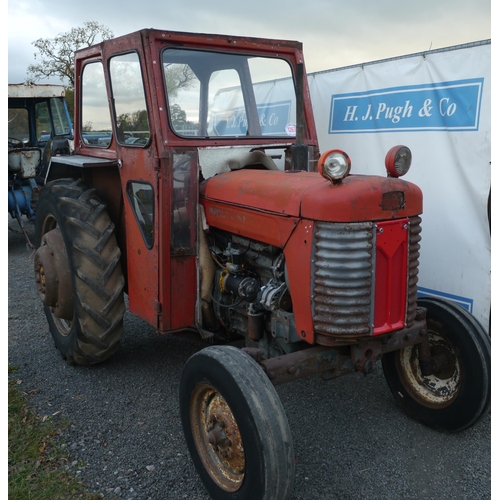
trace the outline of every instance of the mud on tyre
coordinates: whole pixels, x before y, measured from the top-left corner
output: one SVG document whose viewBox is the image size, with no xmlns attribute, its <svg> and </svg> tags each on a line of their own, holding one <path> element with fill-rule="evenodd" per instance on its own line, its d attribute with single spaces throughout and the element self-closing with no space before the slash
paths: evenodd
<svg viewBox="0 0 500 500">
<path fill-rule="evenodd" d="M 40 193 L 35 226 L 35 242 L 37 249 L 34 260 L 37 289 L 42 300 L 52 336 L 62 356 L 71 364 L 89 365 L 103 361 L 117 350 L 123 330 L 123 319 L 125 308 L 123 293 L 124 281 L 120 263 L 120 253 L 114 233 L 114 226 L 107 213 L 105 204 L 100 200 L 94 189 L 89 189 L 79 180 L 63 179 L 48 183 Z"/>
</svg>

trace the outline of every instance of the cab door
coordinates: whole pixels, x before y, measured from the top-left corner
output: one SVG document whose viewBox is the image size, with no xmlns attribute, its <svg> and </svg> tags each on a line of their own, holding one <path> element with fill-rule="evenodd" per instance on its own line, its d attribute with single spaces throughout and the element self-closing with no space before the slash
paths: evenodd
<svg viewBox="0 0 500 500">
<path fill-rule="evenodd" d="M 114 117 L 115 140 L 123 194 L 124 227 L 127 267 L 127 276 L 129 303 L 129 310 L 148 322 L 158 329 L 161 309 L 158 296 L 158 280 L 159 274 L 158 257 L 159 253 L 158 220 L 158 175 L 159 163 L 149 117 L 142 69 L 138 52 L 132 51 L 109 56 L 108 65 L 111 100 Z"/>
</svg>

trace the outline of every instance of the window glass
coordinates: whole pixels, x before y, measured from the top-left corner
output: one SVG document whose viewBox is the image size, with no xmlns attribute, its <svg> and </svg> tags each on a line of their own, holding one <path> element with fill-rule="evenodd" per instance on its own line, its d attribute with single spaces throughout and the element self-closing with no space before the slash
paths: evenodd
<svg viewBox="0 0 500 500">
<path fill-rule="evenodd" d="M 85 144 L 93 146 L 108 147 L 111 141 L 112 135 L 111 121 L 106 88 L 103 68 L 100 62 L 88 63 L 84 68 L 82 79 L 82 106 L 81 129 L 82 139 Z"/>
<path fill-rule="evenodd" d="M 237 54 L 169 48 L 163 51 L 162 60 L 172 129 L 179 135 L 204 137 L 273 136 L 280 137 L 294 135 L 295 109 L 295 94 L 290 65 L 282 59 L 257 57 Z"/>
<path fill-rule="evenodd" d="M 213 72 L 209 82 L 208 116 L 210 117 L 209 131 L 209 135 L 226 136 L 230 135 L 235 136 L 246 135 L 248 130 L 248 122 L 239 77 L 236 71 L 231 69 Z"/>
<path fill-rule="evenodd" d="M 193 255 L 196 253 L 197 215 L 197 204 L 192 201 L 198 199 L 198 193 L 197 189 L 198 179 L 198 165 L 196 153 L 193 152 L 173 154 L 173 181 L 171 213 L 171 251 L 172 255 Z"/>
<path fill-rule="evenodd" d="M 143 82 L 138 54 L 134 53 L 130 53 L 113 57 L 110 62 L 110 76 L 116 116 L 115 117 L 116 122 L 117 138 L 120 143 L 135 146 L 143 146 L 149 142 L 150 132 Z"/>
<path fill-rule="evenodd" d="M 53 98 L 48 101 L 39 102 L 35 106 L 36 137 L 38 142 L 43 142 L 48 140 L 52 137 L 69 136 L 72 132 L 70 123 L 65 109 L 64 102 L 61 98 Z"/>
<path fill-rule="evenodd" d="M 28 144 L 30 140 L 29 121 L 28 112 L 26 109 L 20 108 L 9 108 L 8 111 L 8 135 L 9 139 L 14 139 L 17 144 L 20 141 L 25 144 Z"/>
<path fill-rule="evenodd" d="M 295 88 L 289 65 L 284 60 L 258 57 L 249 59 L 249 67 L 256 99 L 260 125 L 263 135 L 295 136 L 296 104 Z"/>
<path fill-rule="evenodd" d="M 152 248 L 153 244 L 154 216 L 154 192 L 152 186 L 146 183 L 133 181 L 127 184 L 127 193 L 146 244 L 148 248 Z"/>
<path fill-rule="evenodd" d="M 164 62 L 164 73 L 168 95 L 170 120 L 172 127 L 177 134 L 184 136 L 196 136 L 204 134 L 200 124 L 200 111 L 199 107 L 200 103 L 201 83 L 197 76 L 194 74 L 189 65 L 182 63 Z"/>
<path fill-rule="evenodd" d="M 64 136 L 68 135 L 72 133 L 72 127 L 67 115 L 66 110 L 63 99 L 59 98 L 52 98 L 50 101 L 50 108 L 53 121 L 54 125 L 54 132 L 55 136 Z"/>
<path fill-rule="evenodd" d="M 46 101 L 35 104 L 35 110 L 36 136 L 38 141 L 48 141 L 51 137 L 51 125 L 49 111 L 49 103 Z"/>
</svg>

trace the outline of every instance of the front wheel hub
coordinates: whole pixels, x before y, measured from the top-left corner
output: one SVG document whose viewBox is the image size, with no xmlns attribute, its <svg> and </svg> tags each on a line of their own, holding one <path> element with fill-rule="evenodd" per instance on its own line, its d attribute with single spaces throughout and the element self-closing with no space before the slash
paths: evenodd
<svg viewBox="0 0 500 500">
<path fill-rule="evenodd" d="M 54 316 L 62 319 L 73 320 L 73 290 L 71 280 L 71 273 L 67 254 L 62 235 L 59 229 L 55 228 L 44 235 L 42 239 L 41 245 L 35 253 L 34 260 L 35 279 L 38 293 L 44 305 L 50 308 Z"/>
<path fill-rule="evenodd" d="M 245 454 L 241 434 L 232 411 L 221 394 L 210 385 L 202 384 L 197 387 L 191 396 L 190 417 L 194 441 L 198 452 L 205 469 L 217 485 L 226 492 L 234 493 L 242 486 L 245 476 Z"/>
</svg>

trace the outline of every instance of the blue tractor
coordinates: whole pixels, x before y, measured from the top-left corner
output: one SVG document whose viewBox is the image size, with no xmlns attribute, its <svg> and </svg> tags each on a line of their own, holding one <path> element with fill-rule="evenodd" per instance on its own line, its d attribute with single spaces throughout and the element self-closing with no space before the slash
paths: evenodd
<svg viewBox="0 0 500 500">
<path fill-rule="evenodd" d="M 8 210 L 11 217 L 17 220 L 30 248 L 33 248 L 23 222 L 23 216 L 29 221 L 33 222 L 35 218 L 35 207 L 39 191 L 44 183 L 52 156 L 70 154 L 73 129 L 65 98 L 65 87 L 57 85 L 48 85 L 8 84 Z"/>
</svg>

